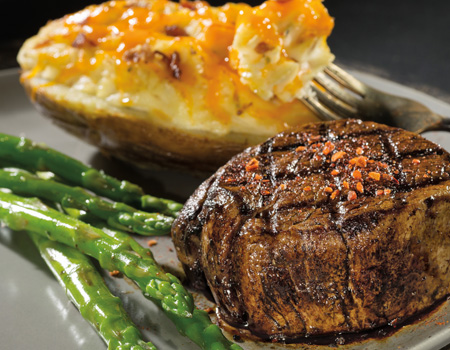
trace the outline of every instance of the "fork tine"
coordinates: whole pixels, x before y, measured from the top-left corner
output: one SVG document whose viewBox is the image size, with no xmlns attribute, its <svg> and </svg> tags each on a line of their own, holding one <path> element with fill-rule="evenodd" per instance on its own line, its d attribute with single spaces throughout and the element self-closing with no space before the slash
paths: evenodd
<svg viewBox="0 0 450 350">
<path fill-rule="evenodd" d="M 341 117 L 327 108 L 323 105 L 313 96 L 311 96 L 307 95 L 302 98 L 303 103 L 321 118 L 321 119 L 326 120 L 338 120 L 342 119 Z"/>
<path fill-rule="evenodd" d="M 331 110 L 342 118 L 352 118 L 356 117 L 357 113 L 357 109 L 343 102 L 319 86 L 311 83 L 311 87 L 316 96 L 319 103 Z"/>
<path fill-rule="evenodd" d="M 325 68 L 325 72 L 335 79 L 337 81 L 352 91 L 364 97 L 365 95 L 365 88 L 364 84 L 339 67 L 332 63 Z"/>
<path fill-rule="evenodd" d="M 324 87 L 325 90 L 333 95 L 340 100 L 351 106 L 357 106 L 361 101 L 361 97 L 356 95 L 350 90 L 346 88 L 338 82 L 332 77 L 327 74 L 321 72 L 316 75 L 314 79 L 317 83 Z"/>
</svg>

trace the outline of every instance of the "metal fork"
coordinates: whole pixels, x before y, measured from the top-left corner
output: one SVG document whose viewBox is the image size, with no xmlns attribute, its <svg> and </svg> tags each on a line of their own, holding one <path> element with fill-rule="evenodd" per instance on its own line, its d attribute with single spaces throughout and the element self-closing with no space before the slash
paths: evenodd
<svg viewBox="0 0 450 350">
<path fill-rule="evenodd" d="M 335 64 L 330 64 L 322 73 L 318 74 L 311 85 L 313 92 L 302 98 L 305 104 L 324 120 L 336 120 L 346 118 L 354 118 L 372 121 L 398 127 L 418 133 L 434 130 L 441 130 L 450 131 L 450 118 L 436 114 L 423 105 L 415 101 L 385 93 L 370 87 L 358 80 Z"/>
</svg>

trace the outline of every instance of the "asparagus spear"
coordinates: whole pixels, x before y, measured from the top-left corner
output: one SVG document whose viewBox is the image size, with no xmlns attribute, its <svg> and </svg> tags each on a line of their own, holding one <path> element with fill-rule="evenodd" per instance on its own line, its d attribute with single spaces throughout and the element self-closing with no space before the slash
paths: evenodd
<svg viewBox="0 0 450 350">
<path fill-rule="evenodd" d="M 0 191 L 0 219 L 13 230 L 28 230 L 75 248 L 99 261 L 102 267 L 111 270 L 119 270 L 131 279 L 143 290 L 145 295 L 162 308 L 164 312 L 175 324 L 180 333 L 189 337 L 203 349 L 218 350 L 237 350 L 242 348 L 228 341 L 217 326 L 211 323 L 207 313 L 194 307 L 192 297 L 185 289 L 176 277 L 163 271 L 155 262 L 150 251 L 142 247 L 130 237 L 123 241 L 124 233 L 110 235 L 98 229 L 46 206 L 36 199 L 19 197 L 13 194 Z"/>
<path fill-rule="evenodd" d="M 143 340 L 140 332 L 131 320 L 124 309 L 120 299 L 112 295 L 102 278 L 88 257 L 73 248 L 38 235 L 33 232 L 28 233 L 39 250 L 42 257 L 68 296 L 86 320 L 94 327 L 105 342 L 110 350 L 116 349 L 127 350 L 157 350 L 154 345 Z"/>
<path fill-rule="evenodd" d="M 84 253 L 98 260 L 101 266 L 109 271 L 118 270 L 136 282 L 141 289 L 151 298 L 157 300 L 165 311 L 174 313 L 182 317 L 191 317 L 193 306 L 192 296 L 183 288 L 180 281 L 174 276 L 163 271 L 156 263 L 150 251 L 128 236 L 126 240 L 119 240 L 118 236 L 112 237 L 101 230 L 46 206 L 35 198 L 24 198 L 8 193 L 0 192 L 0 215 L 12 229 L 25 229 L 48 236 L 50 238 L 79 249 Z"/>
<path fill-rule="evenodd" d="M 83 187 L 90 190 L 99 195 L 107 197 L 115 201 L 123 202 L 141 209 L 151 211 L 155 211 L 175 217 L 183 205 L 172 200 L 159 198 L 145 194 L 142 188 L 127 181 L 121 181 L 93 168 L 91 168 L 81 162 L 48 147 L 42 144 L 37 144 L 26 138 L 22 138 L 0 133 L 0 158 L 3 164 L 10 166 L 16 166 L 31 171 L 51 171 L 66 181 L 73 185 Z"/>
<path fill-rule="evenodd" d="M 87 191 L 79 187 L 73 187 L 50 180 L 44 180 L 34 175 L 19 169 L 0 169 L 0 187 L 4 187 L 8 188 L 17 194 L 27 196 L 33 196 L 59 203 L 65 209 L 74 208 L 94 215 L 104 220 L 112 227 L 119 229 L 138 233 L 144 235 L 159 235 L 169 233 L 174 218 L 162 214 L 139 211 L 130 206 L 123 203 L 106 201 L 100 197 L 91 194 Z"/>
</svg>

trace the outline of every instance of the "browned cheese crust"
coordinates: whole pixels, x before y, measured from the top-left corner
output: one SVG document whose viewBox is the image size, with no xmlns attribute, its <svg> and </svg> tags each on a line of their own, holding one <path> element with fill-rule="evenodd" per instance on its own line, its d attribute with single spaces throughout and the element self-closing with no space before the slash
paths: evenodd
<svg viewBox="0 0 450 350">
<path fill-rule="evenodd" d="M 192 284 L 199 289 L 210 289 L 219 307 L 220 316 L 223 321 L 247 334 L 269 340 L 292 341 L 299 337 L 366 330 L 404 319 L 430 306 L 450 292 L 449 258 L 450 254 L 450 155 L 445 150 L 416 134 L 374 123 L 349 120 L 311 124 L 284 132 L 255 147 L 250 148 L 232 159 L 200 187 L 188 201 L 175 223 L 172 234 L 178 255 Z"/>
</svg>

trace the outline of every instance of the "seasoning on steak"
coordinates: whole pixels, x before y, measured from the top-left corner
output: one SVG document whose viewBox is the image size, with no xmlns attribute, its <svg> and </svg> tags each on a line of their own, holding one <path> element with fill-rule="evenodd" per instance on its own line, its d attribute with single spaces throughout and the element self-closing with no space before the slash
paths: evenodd
<svg viewBox="0 0 450 350">
<path fill-rule="evenodd" d="M 178 255 L 193 286 L 200 289 L 210 290 L 219 308 L 220 320 L 242 332 L 262 339 L 291 342 L 299 337 L 366 330 L 402 320 L 430 306 L 450 292 L 450 155 L 445 150 L 416 134 L 374 123 L 355 120 L 307 124 L 280 134 L 258 146 L 250 148 L 233 158 L 199 188 L 188 201 L 174 225 L 172 234 Z"/>
</svg>

